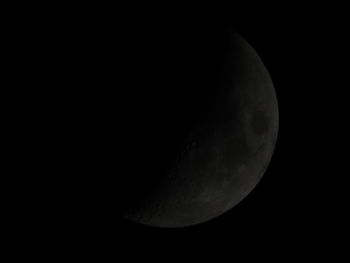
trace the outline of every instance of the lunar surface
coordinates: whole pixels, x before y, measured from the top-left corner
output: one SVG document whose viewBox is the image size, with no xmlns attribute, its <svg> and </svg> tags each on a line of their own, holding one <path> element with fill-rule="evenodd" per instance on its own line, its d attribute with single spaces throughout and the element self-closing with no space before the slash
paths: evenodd
<svg viewBox="0 0 350 263">
<path fill-rule="evenodd" d="M 278 130 L 278 105 L 273 83 L 266 68 L 256 52 L 243 38 L 233 31 L 229 31 L 228 46 L 221 67 L 220 75 L 215 94 L 210 99 L 210 105 L 203 111 L 197 114 L 194 122 L 187 134 L 172 163 L 152 189 L 135 203 L 123 212 L 123 217 L 142 224 L 160 227 L 183 227 L 197 224 L 207 221 L 223 214 L 239 203 L 253 190 L 264 174 L 268 166 L 275 147 Z"/>
</svg>

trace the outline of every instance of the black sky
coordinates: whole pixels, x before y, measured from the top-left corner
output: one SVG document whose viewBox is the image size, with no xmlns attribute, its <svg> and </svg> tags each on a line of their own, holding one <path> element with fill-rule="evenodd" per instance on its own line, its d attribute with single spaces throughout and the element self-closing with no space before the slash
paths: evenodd
<svg viewBox="0 0 350 263">
<path fill-rule="evenodd" d="M 25 126 L 33 135 L 26 134 L 34 145 L 40 139 L 44 144 L 40 150 L 40 175 L 25 178 L 41 190 L 28 215 L 45 230 L 42 238 L 53 239 L 82 251 L 89 246 L 133 258 L 171 258 L 179 255 L 179 260 L 185 260 L 186 255 L 206 257 L 207 254 L 227 255 L 231 261 L 242 251 L 248 258 L 254 253 L 283 254 L 285 258 L 315 251 L 335 240 L 345 231 L 339 211 L 346 210 L 340 203 L 341 198 L 337 190 L 340 182 L 334 175 L 345 174 L 336 164 L 347 156 L 332 148 L 342 134 L 341 123 L 348 121 L 340 113 L 346 112 L 346 103 L 342 103 L 341 94 L 346 86 L 339 77 L 346 75 L 344 37 L 347 33 L 346 21 L 342 7 L 317 5 L 236 3 L 218 8 L 207 6 L 189 7 L 150 5 L 127 7 L 86 5 L 65 7 L 63 13 L 51 8 L 31 18 L 32 23 L 22 23 L 17 55 L 27 62 L 20 65 L 31 69 L 23 79 L 37 87 L 21 93 L 24 98 L 33 97 L 30 102 L 34 115 L 25 110 L 24 119 L 28 114 L 30 121 Z M 180 120 L 175 124 L 171 121 L 174 116 L 181 116 L 190 124 L 192 117 L 186 115 L 200 87 L 208 87 L 201 92 L 207 95 L 219 69 L 214 66 L 221 58 L 223 30 L 229 27 L 238 32 L 259 54 L 270 74 L 275 87 L 279 105 L 280 126 L 276 149 L 265 175 L 253 192 L 232 210 L 213 220 L 196 226 L 180 229 L 161 229 L 134 224 L 118 217 L 128 193 L 123 185 L 140 182 L 152 184 L 143 178 L 151 173 L 155 156 L 161 159 L 160 166 L 167 162 L 168 155 L 159 156 L 159 149 L 166 151 L 177 147 L 177 140 L 167 148 L 165 143 L 171 134 L 155 133 L 165 125 L 174 128 L 174 133 L 183 134 Z M 165 65 L 174 70 L 165 70 Z"/>
</svg>

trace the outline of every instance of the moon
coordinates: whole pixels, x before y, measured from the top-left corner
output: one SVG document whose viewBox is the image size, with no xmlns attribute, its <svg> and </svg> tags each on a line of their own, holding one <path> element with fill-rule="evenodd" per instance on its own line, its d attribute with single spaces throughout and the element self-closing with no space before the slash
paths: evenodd
<svg viewBox="0 0 350 263">
<path fill-rule="evenodd" d="M 279 118 L 277 98 L 271 77 L 256 51 L 237 33 L 231 30 L 228 34 L 228 44 L 222 64 L 218 83 L 206 106 L 193 114 L 193 122 L 172 163 L 152 189 L 124 212 L 123 216 L 128 219 L 141 224 L 159 227 L 182 227 L 199 224 L 220 216 L 231 209 L 244 199 L 254 188 L 263 176 L 271 160 L 277 139 Z"/>
</svg>

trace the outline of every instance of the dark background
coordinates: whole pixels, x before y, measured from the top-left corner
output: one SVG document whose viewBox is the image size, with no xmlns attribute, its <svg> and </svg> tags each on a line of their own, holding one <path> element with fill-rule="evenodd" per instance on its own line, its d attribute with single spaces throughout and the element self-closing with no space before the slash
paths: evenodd
<svg viewBox="0 0 350 263">
<path fill-rule="evenodd" d="M 151 5 L 128 7 L 86 5 L 63 7 L 47 7 L 39 16 L 33 15 L 19 26 L 20 41 L 16 41 L 17 55 L 25 62 L 20 65 L 28 71 L 21 77 L 34 88 L 21 91 L 18 96 L 30 105 L 20 114 L 27 132 L 17 136 L 29 145 L 23 155 L 31 156 L 27 167 L 36 172 L 21 181 L 23 185 L 34 185 L 31 195 L 36 195 L 34 202 L 25 200 L 23 206 L 29 205 L 24 222 L 35 233 L 32 222 L 44 231 L 41 240 L 55 240 L 65 248 L 84 251 L 88 247 L 124 254 L 128 257 L 150 258 L 180 256 L 180 260 L 187 255 L 204 257 L 208 254 L 227 255 L 233 259 L 242 252 L 248 259 L 253 253 L 282 254 L 286 259 L 304 253 L 310 254 L 339 240 L 345 232 L 339 210 L 344 210 L 337 200 L 342 199 L 335 174 L 343 173 L 335 163 L 341 162 L 340 153 L 332 148 L 341 132 L 340 122 L 345 105 L 341 102 L 339 93 L 344 85 L 339 78 L 345 71 L 342 63 L 345 28 L 345 18 L 340 7 L 315 5 L 259 4 L 253 3 L 245 5 L 234 3 L 230 6 L 213 7 L 209 6 L 182 7 Z M 181 229 L 164 229 L 144 226 L 125 221 L 119 214 L 135 196 L 133 191 L 142 192 L 142 187 L 151 188 L 177 148 L 182 137 L 193 122 L 199 109 L 206 109 L 206 98 L 213 94 L 221 58 L 226 47 L 225 28 L 233 28 L 253 46 L 262 59 L 270 74 L 275 86 L 279 105 L 280 125 L 276 149 L 265 175 L 253 192 L 232 210 L 217 218 L 202 224 Z"/>
</svg>

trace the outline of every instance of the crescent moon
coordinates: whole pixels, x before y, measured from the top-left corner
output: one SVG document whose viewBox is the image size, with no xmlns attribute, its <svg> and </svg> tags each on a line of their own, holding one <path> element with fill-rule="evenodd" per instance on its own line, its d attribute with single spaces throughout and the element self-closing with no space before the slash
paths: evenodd
<svg viewBox="0 0 350 263">
<path fill-rule="evenodd" d="M 269 164 L 274 151 L 277 138 L 279 118 L 277 98 L 272 80 L 265 66 L 255 50 L 237 33 L 230 31 L 228 40 L 229 45 L 222 66 L 222 70 L 216 94 L 212 97 L 211 105 L 204 112 L 190 131 L 185 142 L 174 163 L 154 190 L 141 201 L 126 211 L 123 216 L 128 219 L 142 224 L 160 227 L 181 227 L 193 225 L 208 221 L 221 215 L 230 210 L 245 198 L 254 188 L 263 176 Z"/>
</svg>

